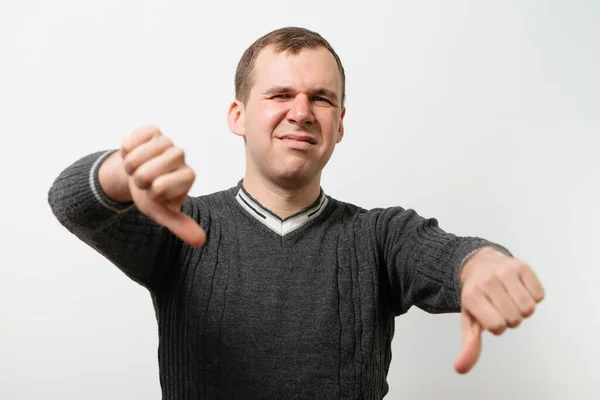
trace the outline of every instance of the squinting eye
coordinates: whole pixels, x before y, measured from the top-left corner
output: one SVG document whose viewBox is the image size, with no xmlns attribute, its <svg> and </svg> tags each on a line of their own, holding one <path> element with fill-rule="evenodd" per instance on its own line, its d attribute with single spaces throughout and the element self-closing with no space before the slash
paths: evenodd
<svg viewBox="0 0 600 400">
<path fill-rule="evenodd" d="M 286 94 L 278 94 L 280 95 L 276 95 L 271 98 L 274 99 L 278 99 L 276 98 L 283 99 L 289 99 L 290 97 L 290 95 Z"/>
<path fill-rule="evenodd" d="M 322 97 L 318 96 L 314 96 L 313 99 L 315 101 L 323 101 L 328 103 L 330 104 L 332 103 L 328 100 Z"/>
</svg>

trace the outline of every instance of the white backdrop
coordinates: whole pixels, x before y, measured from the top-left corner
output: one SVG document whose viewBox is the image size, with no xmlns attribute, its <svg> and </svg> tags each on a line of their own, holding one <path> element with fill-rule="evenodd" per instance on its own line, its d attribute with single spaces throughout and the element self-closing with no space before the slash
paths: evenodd
<svg viewBox="0 0 600 400">
<path fill-rule="evenodd" d="M 459 377 L 452 368 L 461 344 L 458 315 L 433 316 L 415 309 L 398 319 L 390 374 L 390 399 L 600 399 L 600 314 L 597 309 L 600 268 L 598 261 L 600 210 L 600 45 L 600 3 L 593 1 L 432 1 L 344 2 L 226 1 L 4 1 L 0 2 L 0 88 L 2 247 L 0 290 L 0 399 L 158 399 L 157 328 L 149 294 L 58 224 L 47 205 L 47 190 L 63 168 L 88 153 L 119 146 L 123 137 L 140 124 L 154 124 L 186 150 L 188 162 L 198 174 L 192 196 L 232 187 L 244 174 L 243 142 L 226 128 L 226 110 L 233 97 L 233 73 L 243 50 L 262 34 L 282 26 L 302 26 L 321 32 L 338 51 L 348 73 L 346 134 L 324 173 L 323 188 L 330 195 L 368 208 L 399 205 L 439 219 L 441 227 L 456 234 L 481 236 L 502 243 L 535 268 L 548 293 L 531 320 L 499 337 L 485 334 L 483 358 L 471 373 Z"/>
</svg>

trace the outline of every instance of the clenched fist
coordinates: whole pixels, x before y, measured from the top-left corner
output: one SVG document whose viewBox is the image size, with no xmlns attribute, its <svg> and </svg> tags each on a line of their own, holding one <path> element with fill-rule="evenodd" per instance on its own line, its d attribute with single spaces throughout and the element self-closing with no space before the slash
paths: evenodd
<svg viewBox="0 0 600 400">
<path fill-rule="evenodd" d="M 461 295 L 461 326 L 463 333 L 463 346 L 460 354 L 455 363 L 455 370 L 460 373 L 466 373 L 475 365 L 480 355 L 482 346 L 481 341 L 482 329 L 487 330 L 497 335 L 503 333 L 506 328 L 515 328 L 526 318 L 532 315 L 538 303 L 542 301 L 545 295 L 545 291 L 538 278 L 529 265 L 522 261 L 506 255 L 492 248 L 488 247 L 478 250 L 465 264 L 460 275 L 460 280 L 463 287 Z"/>
<path fill-rule="evenodd" d="M 119 152 L 115 152 L 104 162 L 99 171 L 99 178 L 101 186 L 109 196 L 118 201 L 133 201 L 140 211 L 171 231 L 175 235 L 192 246 L 202 246 L 206 239 L 206 234 L 196 221 L 180 210 L 195 179 L 195 173 L 185 162 L 185 152 L 177 147 L 155 127 L 145 127 L 137 129 L 124 139 Z"/>
</svg>

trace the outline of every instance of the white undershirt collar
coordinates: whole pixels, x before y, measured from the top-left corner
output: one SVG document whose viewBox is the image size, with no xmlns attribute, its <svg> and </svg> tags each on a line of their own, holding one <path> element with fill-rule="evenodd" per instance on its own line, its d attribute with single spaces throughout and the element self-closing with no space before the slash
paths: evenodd
<svg viewBox="0 0 600 400">
<path fill-rule="evenodd" d="M 240 188 L 236 196 L 238 202 L 250 215 L 278 234 L 282 237 L 307 223 L 313 219 L 317 218 L 325 209 L 329 201 L 328 197 L 324 193 L 321 188 L 319 197 L 315 203 L 307 209 L 297 214 L 295 214 L 283 220 L 282 219 L 263 207 L 247 193 L 240 183 Z"/>
</svg>

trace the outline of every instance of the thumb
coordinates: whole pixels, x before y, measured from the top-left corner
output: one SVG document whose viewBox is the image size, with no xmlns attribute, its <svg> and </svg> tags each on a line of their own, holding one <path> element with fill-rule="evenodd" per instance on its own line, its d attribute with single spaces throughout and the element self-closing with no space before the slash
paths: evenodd
<svg viewBox="0 0 600 400">
<path fill-rule="evenodd" d="M 461 314 L 461 328 L 463 335 L 463 342 L 461 351 L 455 362 L 454 367 L 457 372 L 461 374 L 468 373 L 478 361 L 481 351 L 482 346 L 481 335 L 481 328 L 479 324 L 464 308 Z"/>
<path fill-rule="evenodd" d="M 152 210 L 153 212 L 151 216 L 154 220 L 168 229 L 176 236 L 193 247 L 200 247 L 206 242 L 206 233 L 198 223 L 194 219 L 180 211 L 174 211 L 162 205 L 159 205 Z"/>
</svg>

